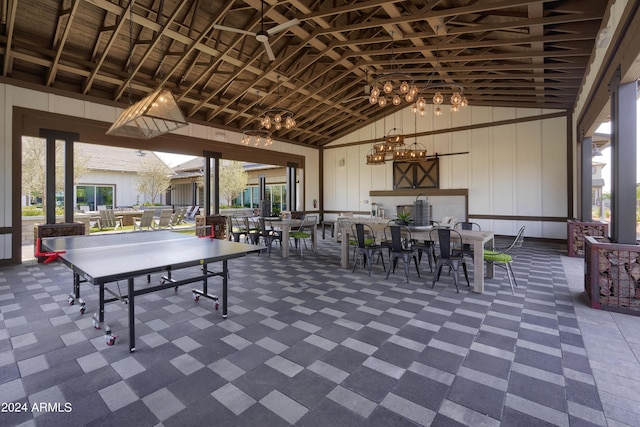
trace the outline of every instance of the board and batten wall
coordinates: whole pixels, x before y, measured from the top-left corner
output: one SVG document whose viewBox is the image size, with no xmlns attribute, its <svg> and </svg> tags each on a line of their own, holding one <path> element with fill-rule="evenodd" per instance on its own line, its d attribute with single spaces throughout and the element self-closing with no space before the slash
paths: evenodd
<svg viewBox="0 0 640 427">
<path fill-rule="evenodd" d="M 429 109 L 426 116 L 415 119 L 409 108 L 396 113 L 395 117 L 358 130 L 326 146 L 324 150 L 324 210 L 337 212 L 344 211 L 371 212 L 371 191 L 393 190 L 392 161 L 382 165 L 367 166 L 365 157 L 373 143 L 360 144 L 356 142 L 380 139 L 394 127 L 403 129 L 406 145 L 414 142 L 414 133 L 428 133 L 417 137 L 418 142 L 426 147 L 429 154 L 467 153 L 440 157 L 440 189 L 468 189 L 468 213 L 471 220 L 480 224 L 482 228 L 504 235 L 515 235 L 521 225 L 526 225 L 526 236 L 566 240 L 566 219 L 568 215 L 567 128 L 567 116 L 564 111 L 551 110 L 470 106 L 455 114 L 445 111 L 442 117 L 436 118 Z"/>
<path fill-rule="evenodd" d="M 14 169 L 12 162 L 13 152 L 12 148 L 14 108 L 26 109 L 64 116 L 67 121 L 71 117 L 71 128 L 75 122 L 80 126 L 90 122 L 103 122 L 106 129 L 118 116 L 123 109 L 117 106 L 100 104 L 90 101 L 85 97 L 75 98 L 64 96 L 61 92 L 51 89 L 36 87 L 26 87 L 0 82 L 0 115 L 2 122 L 2 131 L 0 135 L 0 232 L 0 265 L 15 261 L 13 235 L 20 239 L 20 218 L 13 218 L 14 205 L 20 203 L 20 197 L 14 202 L 13 187 L 22 183 L 13 183 Z M 244 154 L 268 160 L 269 156 L 284 159 L 303 159 L 304 170 L 299 169 L 299 205 L 305 208 L 313 206 L 313 200 L 319 199 L 320 186 L 319 181 L 319 158 L 317 149 L 275 140 L 271 147 L 246 147 L 241 144 L 242 134 L 228 130 L 222 130 L 202 124 L 190 123 L 187 127 L 180 129 L 168 136 L 175 140 L 156 138 L 149 140 L 132 140 L 128 138 L 119 138 L 117 145 L 156 151 L 162 151 L 186 154 L 201 155 L 203 150 L 223 152 L 223 159 L 225 150 L 233 156 L 240 157 Z M 100 143 L 99 141 L 79 141 L 81 142 Z"/>
</svg>

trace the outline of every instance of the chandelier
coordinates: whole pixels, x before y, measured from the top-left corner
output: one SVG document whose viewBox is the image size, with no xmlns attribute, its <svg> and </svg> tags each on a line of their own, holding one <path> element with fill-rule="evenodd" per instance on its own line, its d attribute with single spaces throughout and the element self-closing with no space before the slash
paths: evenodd
<svg viewBox="0 0 640 427">
<path fill-rule="evenodd" d="M 396 106 L 400 105 L 403 101 L 410 103 L 414 102 L 419 91 L 411 76 L 405 73 L 395 72 L 390 73 L 384 73 L 379 75 L 373 80 L 370 91 L 369 103 L 373 105 L 377 104 L 381 107 L 385 107 L 388 103 Z"/>
<path fill-rule="evenodd" d="M 297 123 L 294 117 L 294 113 L 290 110 L 283 108 L 270 108 L 263 112 L 259 119 L 260 126 L 267 130 L 279 130 L 283 128 L 289 130 L 295 127 Z M 277 85 L 276 89 L 277 97 L 277 103 L 280 99 L 279 89 L 280 85 L 280 74 L 277 77 Z"/>
<path fill-rule="evenodd" d="M 293 112 L 287 109 L 279 108 L 271 108 L 263 112 L 263 115 L 260 119 L 260 126 L 268 130 L 272 129 L 275 130 L 279 130 L 283 127 L 288 130 L 296 126 L 296 122 L 293 116 Z"/>
<path fill-rule="evenodd" d="M 380 165 L 384 164 L 388 161 L 417 162 L 427 159 L 427 151 L 425 147 L 417 142 L 417 134 L 414 142 L 408 146 L 404 142 L 404 135 L 401 134 L 399 129 L 393 128 L 382 142 L 374 144 L 372 148 L 366 155 L 366 165 Z"/>
<path fill-rule="evenodd" d="M 449 102 L 451 106 L 451 111 L 455 113 L 468 105 L 468 100 L 463 94 L 465 88 L 461 84 L 445 82 L 428 83 L 422 91 L 436 90 L 432 98 L 432 102 L 435 107 L 434 114 L 438 117 L 442 116 L 442 110 L 441 106 L 450 92 Z M 427 102 L 423 96 L 419 96 L 411 109 L 414 114 L 422 116 L 426 115 L 426 108 Z M 439 61 L 439 26 L 436 27 L 436 64 L 428 81 L 431 82 L 436 75 L 439 75 L 441 69 Z"/>
<path fill-rule="evenodd" d="M 241 141 L 243 145 L 249 146 L 247 145 L 259 146 L 263 141 L 265 146 L 269 146 L 273 144 L 273 140 L 270 131 L 266 130 L 258 129 L 251 129 L 243 132 L 243 136 Z"/>
<path fill-rule="evenodd" d="M 133 42 L 132 28 L 133 22 L 133 8 L 134 0 L 129 5 L 129 26 L 128 93 L 130 106 L 121 113 L 105 134 L 111 135 L 143 139 L 150 139 L 188 125 L 171 91 L 161 86 L 134 105 L 131 100 L 132 70 Z M 160 49 L 163 50 L 162 37 Z M 162 10 L 160 10 L 158 16 L 162 16 Z"/>
</svg>

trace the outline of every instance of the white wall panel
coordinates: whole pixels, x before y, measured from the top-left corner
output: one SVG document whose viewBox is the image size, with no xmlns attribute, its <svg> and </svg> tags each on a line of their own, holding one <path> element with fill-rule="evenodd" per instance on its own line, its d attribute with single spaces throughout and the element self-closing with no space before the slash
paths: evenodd
<svg viewBox="0 0 640 427">
<path fill-rule="evenodd" d="M 471 131 L 471 141 L 469 158 L 470 168 L 469 193 L 469 214 L 487 214 L 491 212 L 491 208 L 492 202 L 491 193 L 491 173 L 493 160 L 490 154 L 490 128 L 483 128 Z"/>
<path fill-rule="evenodd" d="M 11 235 L 7 234 L 5 235 L 0 235 L 0 260 L 12 259 L 11 242 L 12 242 Z"/>
<path fill-rule="evenodd" d="M 555 118 L 557 119 L 545 120 L 542 124 L 542 157 L 544 160 L 542 164 L 542 184 L 541 191 L 544 196 L 542 206 L 542 215 L 549 216 L 568 216 L 567 175 L 567 160 L 566 137 L 562 137 L 566 130 L 567 122 L 567 118 Z"/>
<path fill-rule="evenodd" d="M 49 106 L 48 111 L 59 114 L 70 116 L 85 117 L 85 103 L 77 100 L 52 94 L 48 94 L 48 102 Z"/>
<path fill-rule="evenodd" d="M 45 93 L 27 89 L 14 87 L 11 87 L 11 92 L 7 91 L 6 107 L 10 108 L 14 106 L 18 107 L 22 107 L 45 111 L 48 111 L 49 104 L 48 103 L 48 95 Z"/>
<path fill-rule="evenodd" d="M 516 124 L 516 142 L 515 146 L 516 150 L 516 186 L 515 190 L 516 214 L 521 215 L 525 215 L 521 212 L 526 212 L 526 215 L 531 215 L 537 216 L 541 214 L 542 194 L 541 190 L 542 186 L 541 167 L 541 126 L 539 121 Z"/>
<path fill-rule="evenodd" d="M 346 208 L 350 211 L 358 211 L 360 207 L 360 183 L 361 179 L 360 170 L 360 166 L 362 163 L 362 159 L 360 155 L 359 145 L 347 147 L 347 158 L 350 159 L 349 163 L 350 167 L 346 167 L 344 182 L 348 192 L 346 193 L 347 201 Z M 351 166 L 354 161 L 354 159 L 361 159 L 356 165 Z"/>
<path fill-rule="evenodd" d="M 117 108 L 93 103 L 85 103 L 84 117 L 88 119 L 95 120 L 105 120 L 110 123 L 114 121 L 119 116 L 116 113 Z"/>
<path fill-rule="evenodd" d="M 497 215 L 514 215 L 515 164 L 516 159 L 515 152 L 515 129 L 513 125 L 493 127 L 492 129 L 491 140 L 492 150 L 491 154 L 493 158 L 492 167 L 492 177 L 491 177 L 493 196 L 492 214 Z"/>
</svg>

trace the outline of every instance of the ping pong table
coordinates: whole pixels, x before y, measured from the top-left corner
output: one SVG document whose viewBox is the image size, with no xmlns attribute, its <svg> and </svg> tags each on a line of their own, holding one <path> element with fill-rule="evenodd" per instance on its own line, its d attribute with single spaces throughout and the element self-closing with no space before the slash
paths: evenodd
<svg viewBox="0 0 640 427">
<path fill-rule="evenodd" d="M 222 276 L 222 316 L 227 318 L 228 261 L 263 249 L 258 246 L 205 237 L 199 238 L 169 231 L 149 231 L 145 232 L 43 238 L 41 245 L 44 250 L 58 253 L 58 258 L 73 271 L 73 292 L 68 303 L 73 304 L 75 298 L 81 301 L 81 313 L 84 313 L 84 303 L 80 298 L 80 282 L 87 282 L 99 288 L 99 308 L 94 318 L 94 326 L 99 330 L 104 320 L 104 307 L 106 303 L 120 300 L 126 302 L 128 306 L 129 340 L 130 352 L 135 352 L 135 296 L 170 288 L 174 288 L 191 283 L 202 281 L 202 290 L 193 289 L 194 300 L 198 301 L 200 296 L 214 300 L 216 310 L 218 306 L 218 297 L 208 293 L 208 278 L 215 276 Z M 201 266 L 201 273 L 195 276 L 173 281 L 171 275 L 173 271 L 194 266 Z M 117 282 L 121 280 L 127 280 L 127 295 L 119 295 L 104 286 L 108 283 Z M 134 289 L 134 278 L 147 276 L 147 285 L 138 289 Z M 150 274 L 164 272 L 159 285 L 150 285 Z M 208 264 L 222 262 L 222 271 L 209 271 Z M 110 345 L 116 342 L 107 326 L 106 341 Z M 114 297 L 105 299 L 105 291 Z"/>
</svg>

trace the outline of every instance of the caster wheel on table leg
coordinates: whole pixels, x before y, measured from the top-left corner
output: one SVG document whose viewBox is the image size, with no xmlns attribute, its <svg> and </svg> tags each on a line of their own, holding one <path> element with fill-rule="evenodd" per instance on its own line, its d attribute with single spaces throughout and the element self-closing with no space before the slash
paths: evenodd
<svg viewBox="0 0 640 427">
<path fill-rule="evenodd" d="M 80 310 L 80 314 L 84 314 L 86 310 L 86 304 L 83 299 L 79 298 L 78 301 L 81 307 Z"/>
<path fill-rule="evenodd" d="M 93 318 L 93 325 L 95 329 L 100 330 L 101 328 L 100 322 L 99 322 L 98 318 L 98 314 L 96 313 L 94 313 Z"/>
<path fill-rule="evenodd" d="M 84 314 L 86 309 L 84 308 L 86 307 L 82 307 L 80 310 L 80 314 Z"/>
<path fill-rule="evenodd" d="M 199 301 L 199 295 L 194 295 L 194 301 L 197 302 Z"/>
<path fill-rule="evenodd" d="M 105 341 L 108 346 L 110 346 L 114 345 L 116 340 L 117 336 L 113 335 L 112 334 L 111 328 L 108 326 L 107 325 L 105 332 Z"/>
<path fill-rule="evenodd" d="M 75 297 L 73 295 L 69 295 L 68 299 L 67 297 L 68 304 L 69 306 L 73 306 L 75 302 Z"/>
<path fill-rule="evenodd" d="M 174 288 L 174 292 L 176 292 L 176 294 L 178 290 L 178 286 L 175 286 Z"/>
<path fill-rule="evenodd" d="M 217 310 L 219 309 L 219 303 L 217 302 L 216 301 L 214 306 L 216 311 Z"/>
</svg>

